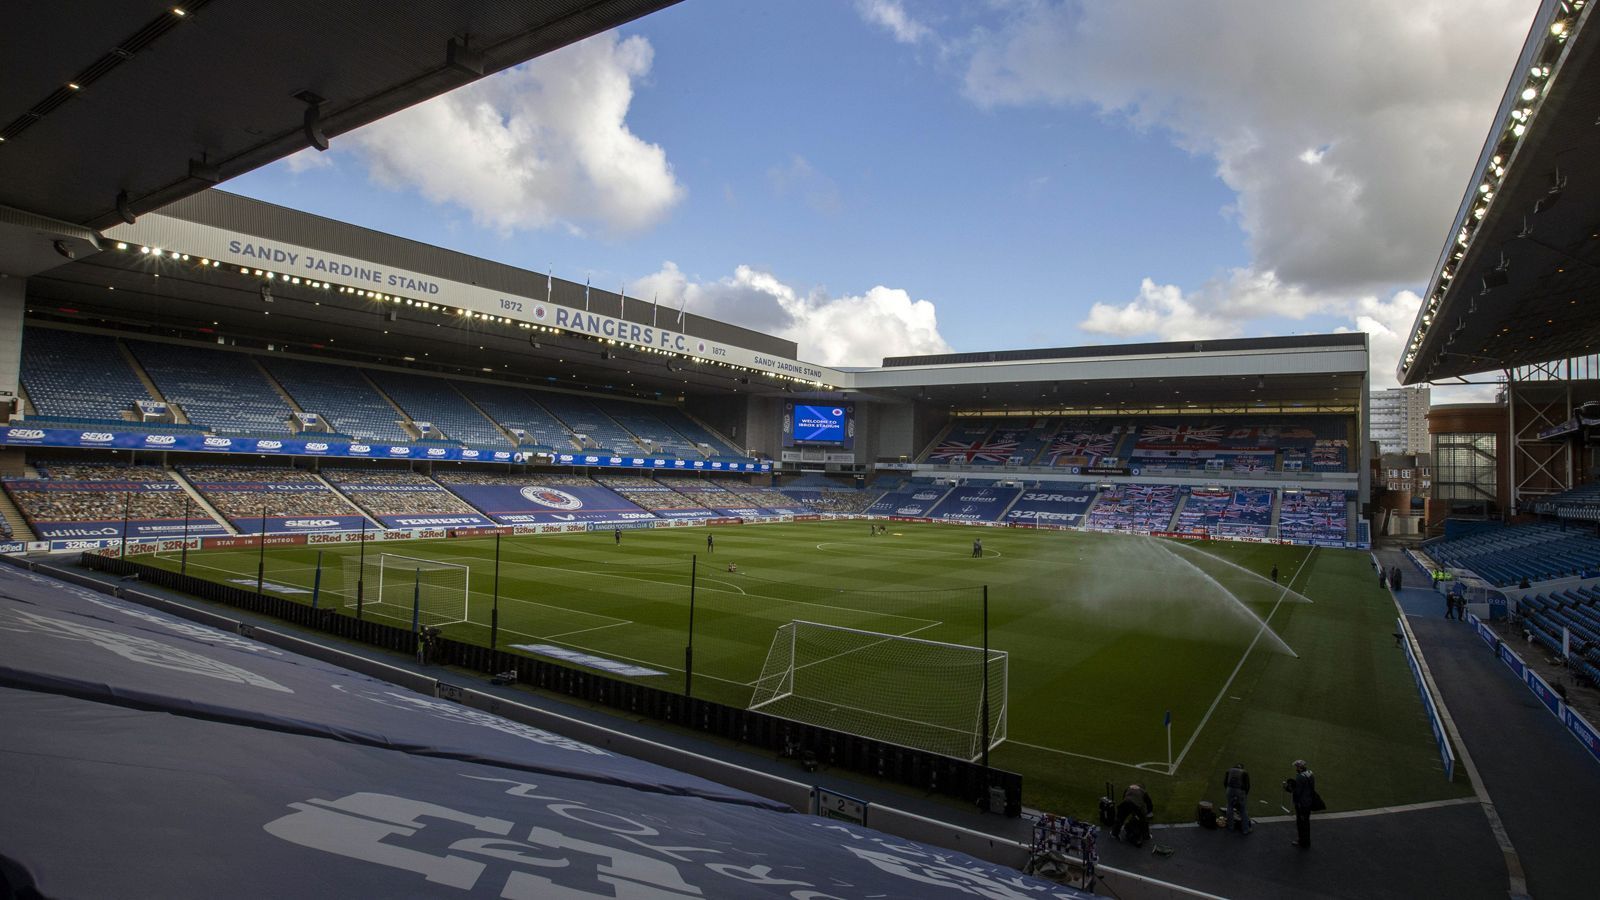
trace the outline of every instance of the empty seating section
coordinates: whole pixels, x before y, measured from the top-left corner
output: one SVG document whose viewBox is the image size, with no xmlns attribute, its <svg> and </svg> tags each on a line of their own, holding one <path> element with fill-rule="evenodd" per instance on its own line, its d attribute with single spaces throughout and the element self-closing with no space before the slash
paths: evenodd
<svg viewBox="0 0 1600 900">
<path fill-rule="evenodd" d="M 1549 496 L 1534 502 L 1534 512 L 1543 515 L 1553 515 L 1558 518 L 1592 522 L 1600 522 L 1600 482 L 1580 486 L 1569 491 Z"/>
<path fill-rule="evenodd" d="M 799 509 L 799 505 L 779 491 L 772 488 L 753 486 L 736 479 L 724 478 L 713 478 L 708 481 L 734 497 L 733 507 L 752 507 L 764 509 Z"/>
<path fill-rule="evenodd" d="M 864 514 L 881 498 L 885 496 L 884 492 L 876 490 L 828 490 L 810 491 L 793 490 L 785 492 L 789 497 L 810 509 L 820 513 L 845 514 Z"/>
<path fill-rule="evenodd" d="M 1561 654 L 1563 629 L 1568 635 L 1567 666 L 1595 686 L 1600 686 L 1600 588 L 1589 587 L 1564 590 L 1525 596 L 1517 601 L 1522 627 L 1539 643 L 1552 652 Z"/>
<path fill-rule="evenodd" d="M 448 440 L 481 448 L 504 449 L 512 445 L 506 435 L 480 413 L 444 379 L 417 374 L 375 370 L 367 372 L 368 377 L 398 405 L 413 422 L 430 422 Z M 438 434 L 430 433 L 427 437 L 434 438 Z"/>
<path fill-rule="evenodd" d="M 643 404 L 629 403 L 607 399 L 594 401 L 594 406 L 635 436 L 645 449 L 653 454 L 688 459 L 698 459 L 706 457 L 690 441 L 656 416 L 654 408 Z"/>
<path fill-rule="evenodd" d="M 324 467 L 321 472 L 325 479 L 366 511 L 374 515 L 383 516 L 475 514 L 476 510 L 427 476 L 407 471 L 395 470 Z"/>
<path fill-rule="evenodd" d="M 219 434 L 259 434 L 281 436 L 289 433 L 288 421 L 294 412 L 262 374 L 252 357 L 245 354 L 154 342 L 130 341 L 127 346 L 167 400 L 178 405 L 191 421 Z"/>
<path fill-rule="evenodd" d="M 129 365 L 112 337 L 31 326 L 26 329 L 22 346 L 20 379 L 38 415 L 63 419 L 88 421 L 101 420 L 121 422 L 121 411 L 132 409 L 134 400 L 155 400 Z"/>
<path fill-rule="evenodd" d="M 1179 500 L 1179 488 L 1174 485 L 1151 485 L 1129 484 L 1113 486 L 1102 490 L 1097 501 L 1091 509 L 1086 524 L 1092 528 L 1137 531 L 1164 531 L 1169 528 Z"/>
<path fill-rule="evenodd" d="M 737 504 L 731 494 L 720 487 L 705 481 L 694 479 L 673 479 L 670 483 L 674 490 L 686 497 L 694 504 L 707 509 L 724 509 Z"/>
<path fill-rule="evenodd" d="M 1327 490 L 1302 490 L 1298 491 L 1285 491 L 1282 498 L 1278 520 L 1279 536 L 1285 539 L 1331 542 L 1342 542 L 1348 539 L 1348 496 L 1345 491 Z"/>
<path fill-rule="evenodd" d="M 259 530 L 258 523 L 263 515 L 270 518 L 320 516 L 353 516 L 355 512 L 348 503 L 330 490 L 309 473 L 288 467 L 191 466 L 178 469 L 221 514 L 245 531 Z"/>
<path fill-rule="evenodd" d="M 1518 585 L 1525 577 L 1530 583 L 1589 574 L 1600 569 L 1600 540 L 1588 526 L 1565 526 L 1555 523 L 1534 523 L 1525 525 L 1484 530 L 1456 539 L 1437 539 L 1423 545 L 1430 556 L 1447 567 L 1468 569 L 1496 586 Z"/>
<path fill-rule="evenodd" d="M 1161 419 L 1141 421 L 1105 418 L 959 419 L 922 454 L 922 463 L 970 466 L 1000 466 L 1083 467 L 1099 465 L 1107 458 L 1121 459 L 1120 465 L 1138 468 L 1142 473 L 1189 472 L 1247 473 L 1277 471 L 1350 472 L 1349 423 L 1344 417 L 1324 416 L 1290 420 L 1233 416 L 1199 419 Z"/>
<path fill-rule="evenodd" d="M 396 410 L 366 382 L 359 370 L 309 361 L 271 358 L 262 360 L 262 364 L 304 411 L 321 415 L 336 432 L 360 441 L 408 443 L 412 440 L 399 423 L 400 417 Z"/>
<path fill-rule="evenodd" d="M 526 433 L 522 445 L 565 452 L 577 448 L 574 435 L 565 425 L 542 406 L 527 391 L 511 387 L 473 382 L 459 382 L 454 385 L 465 396 L 507 430 L 519 429 Z"/>
<path fill-rule="evenodd" d="M 1232 536 L 1265 537 L 1269 528 L 1273 494 L 1270 489 L 1242 489 L 1192 488 L 1179 512 L 1175 530 L 1180 531 Z"/>
<path fill-rule="evenodd" d="M 708 444 L 712 457 L 744 458 L 747 453 L 719 437 L 682 411 L 674 407 L 649 407 L 655 416 L 695 445 Z"/>
<path fill-rule="evenodd" d="M 640 453 L 644 449 L 633 436 L 588 400 L 579 396 L 546 392 L 532 392 L 540 404 L 576 434 L 587 436 L 590 442 L 587 446 L 596 449 L 610 450 L 620 455 Z"/>
</svg>

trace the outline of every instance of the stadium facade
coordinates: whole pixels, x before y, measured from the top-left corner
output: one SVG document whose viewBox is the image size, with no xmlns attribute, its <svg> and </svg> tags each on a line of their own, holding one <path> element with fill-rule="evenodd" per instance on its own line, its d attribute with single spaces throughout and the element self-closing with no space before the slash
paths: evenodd
<svg viewBox="0 0 1600 900">
<path fill-rule="evenodd" d="M 839 510 L 955 522 L 1080 527 L 1358 544 L 1369 478 L 1364 460 L 1368 354 L 1364 335 L 1350 334 L 967 353 L 885 359 L 880 367 L 841 369 L 802 361 L 794 343 L 706 317 L 214 190 L 106 230 L 105 250 L 29 278 L 22 346 L 4 377 L 17 387 L 3 442 L 10 495 L 35 539 L 110 540 L 114 509 L 84 521 L 42 518 L 75 488 L 36 465 L 114 458 L 156 467 L 135 494 L 193 494 L 201 532 L 348 531 L 409 521 L 438 526 L 531 525 L 575 512 L 448 481 L 475 463 L 574 479 L 576 519 L 597 526 L 694 518 L 763 518 Z M 428 500 L 421 508 L 373 513 L 372 495 L 336 469 L 370 459 L 407 469 L 422 481 L 397 495 Z M 314 470 L 312 476 L 208 472 L 208 464 L 261 465 Z M 653 481 L 671 475 L 738 478 L 720 485 Z M 307 500 L 251 510 L 248 493 Z M 91 473 L 76 490 L 104 495 L 105 472 Z M 135 534 L 172 536 L 189 515 Z M 743 497 L 696 496 L 745 486 Z"/>
</svg>

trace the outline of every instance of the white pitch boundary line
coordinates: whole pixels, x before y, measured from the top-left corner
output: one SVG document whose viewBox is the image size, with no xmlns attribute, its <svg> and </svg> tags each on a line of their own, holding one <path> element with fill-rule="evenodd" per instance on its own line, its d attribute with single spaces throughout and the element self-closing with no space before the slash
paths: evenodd
<svg viewBox="0 0 1600 900">
<path fill-rule="evenodd" d="M 1136 764 L 1094 756 L 1093 755 L 1043 746 L 1014 739 L 1008 737 L 1005 743 L 1009 745 L 1013 744 L 1035 750 L 1112 765 L 1144 771 L 1152 771 L 1142 767 L 1146 764 Z M 1170 774 L 1157 771 L 1154 774 Z"/>
<path fill-rule="evenodd" d="M 634 624 L 633 620 L 620 620 L 604 625 L 595 626 L 546 636 L 544 640 L 554 640 L 562 637 L 620 626 Z"/>
<path fill-rule="evenodd" d="M 1171 764 L 1168 775 L 1174 774 L 1206 725 L 1254 648 L 1268 627 L 1272 617 L 1280 607 L 1291 586 L 1297 581 L 1306 564 L 1311 560 L 1318 548 L 1313 546 L 1304 558 L 1294 574 L 1284 586 L 1278 600 L 1263 620 L 1263 624 L 1247 647 L 1205 714 L 1176 758 Z"/>
<path fill-rule="evenodd" d="M 832 547 L 881 546 L 857 541 L 829 541 L 819 543 L 815 545 L 818 550 L 825 553 L 835 553 L 839 551 L 828 549 Z M 960 555 L 956 553 L 928 548 L 902 547 L 897 551 L 932 555 L 938 558 L 943 558 Z M 984 553 L 984 558 L 998 558 L 1002 556 L 1000 551 L 985 548 Z"/>
</svg>

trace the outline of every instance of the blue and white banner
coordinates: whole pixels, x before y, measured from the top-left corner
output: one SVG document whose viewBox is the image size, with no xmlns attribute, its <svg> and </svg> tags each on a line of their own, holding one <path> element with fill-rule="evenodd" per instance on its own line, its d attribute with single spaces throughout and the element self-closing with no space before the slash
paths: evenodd
<svg viewBox="0 0 1600 900">
<path fill-rule="evenodd" d="M 868 516 L 886 516 L 925 517 L 949 491 L 946 487 L 926 485 L 907 488 L 884 494 L 865 511 Z"/>
<path fill-rule="evenodd" d="M 1560 716 L 1562 723 L 1584 748 L 1596 761 L 1600 761 L 1600 732 L 1577 712 L 1569 706 L 1563 706 Z"/>
<path fill-rule="evenodd" d="M 216 536 L 227 533 L 223 527 L 209 518 L 190 518 L 186 526 L 182 518 L 167 519 L 129 519 L 126 523 L 126 538 L 131 539 L 167 538 Z M 31 522 L 34 532 L 42 539 L 121 539 L 124 535 L 124 521 L 119 520 L 36 521 Z"/>
<path fill-rule="evenodd" d="M 771 461 L 746 461 L 740 462 L 717 460 L 627 456 L 587 453 L 561 453 L 554 456 L 558 465 L 575 466 L 681 471 L 748 472 L 771 472 Z"/>
<path fill-rule="evenodd" d="M 290 456 L 319 456 L 323 457 L 519 463 L 526 461 L 526 454 L 511 451 L 493 451 L 448 447 L 359 443 L 300 438 L 249 438 L 210 436 L 199 433 L 151 433 L 135 428 L 125 431 L 64 429 L 15 423 L 0 429 L 0 445 L 32 447 L 103 448 L 182 452 L 242 453 Z"/>
<path fill-rule="evenodd" d="M 1006 513 L 1005 522 L 1022 524 L 1079 525 L 1095 496 L 1093 488 L 1056 486 L 1044 489 L 1027 490 Z"/>
<path fill-rule="evenodd" d="M 617 522 L 653 520 L 657 517 L 629 502 L 608 488 L 598 485 L 547 484 L 534 482 L 527 484 L 445 484 L 447 488 L 500 524 L 514 525 L 553 522 Z"/>
<path fill-rule="evenodd" d="M 997 521 L 1009 505 L 1023 490 L 1018 488 L 973 487 L 957 487 L 926 514 L 930 518 L 947 521 L 973 521 L 990 522 Z"/>
<path fill-rule="evenodd" d="M 390 528 L 439 528 L 484 527 L 490 526 L 494 524 L 482 515 L 446 513 L 432 514 L 421 513 L 400 515 L 381 515 L 375 516 L 381 524 Z"/>
</svg>

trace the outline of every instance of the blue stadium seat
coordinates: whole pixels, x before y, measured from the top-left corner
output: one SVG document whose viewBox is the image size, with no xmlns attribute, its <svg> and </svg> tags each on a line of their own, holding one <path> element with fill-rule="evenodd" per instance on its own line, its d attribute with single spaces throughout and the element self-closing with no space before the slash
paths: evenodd
<svg viewBox="0 0 1600 900">
<path fill-rule="evenodd" d="M 248 354 L 153 342 L 131 341 L 129 347 L 152 380 L 170 402 L 177 404 L 191 421 L 217 434 L 244 436 L 284 437 L 290 431 L 288 423 L 294 412 L 262 374 L 253 357 Z"/>
<path fill-rule="evenodd" d="M 29 325 L 23 335 L 20 380 L 37 414 L 68 420 L 94 420 L 113 421 L 125 428 L 129 423 L 121 419 L 121 411 L 132 409 L 135 400 L 154 400 L 127 362 L 113 337 Z"/>
</svg>

